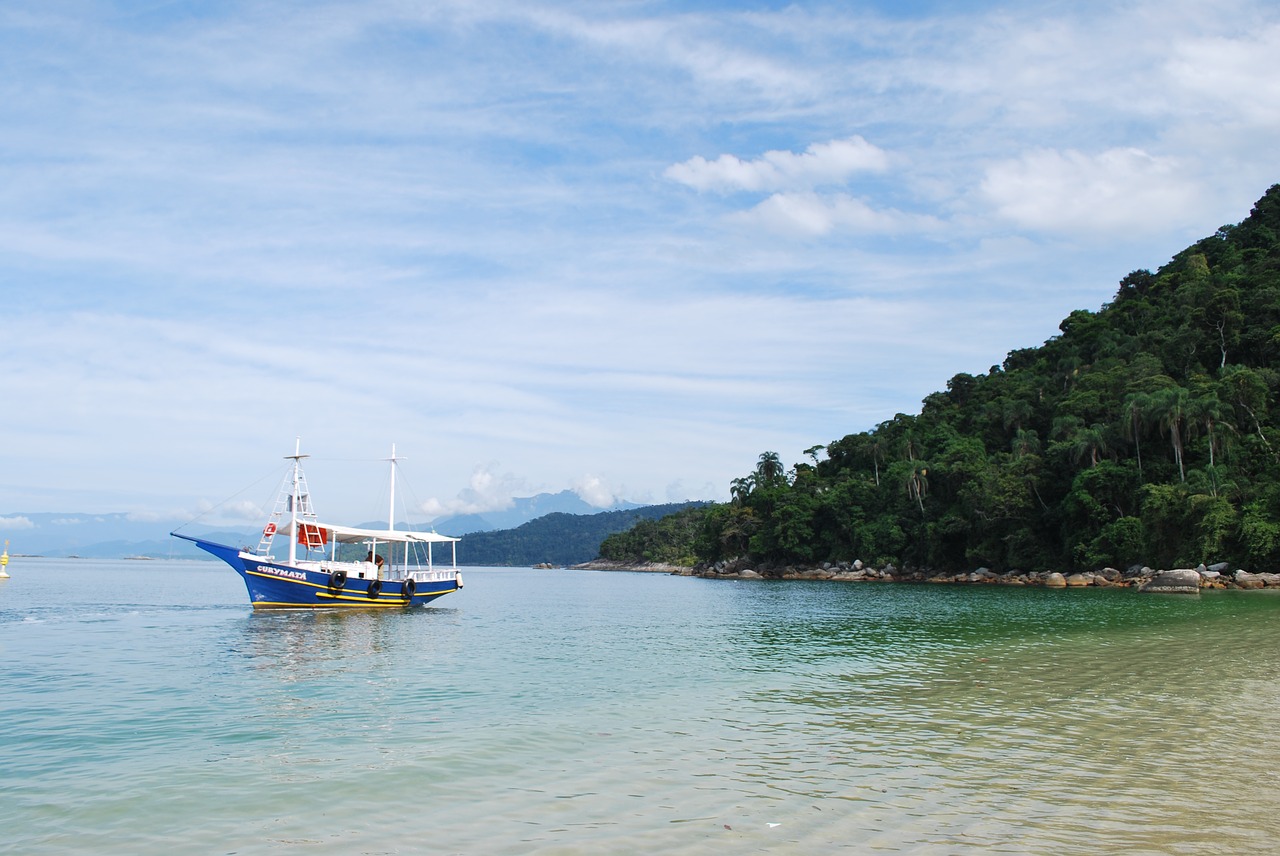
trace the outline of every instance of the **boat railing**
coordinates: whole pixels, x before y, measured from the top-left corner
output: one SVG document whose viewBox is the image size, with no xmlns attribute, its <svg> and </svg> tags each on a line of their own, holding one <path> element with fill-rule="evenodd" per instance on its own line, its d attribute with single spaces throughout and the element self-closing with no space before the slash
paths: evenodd
<svg viewBox="0 0 1280 856">
<path fill-rule="evenodd" d="M 305 570 L 318 571 L 328 573 L 332 573 L 340 570 L 345 572 L 349 578 L 373 579 L 378 576 L 376 566 L 373 562 L 359 561 L 322 560 L 324 561 L 299 561 L 296 566 Z"/>
<path fill-rule="evenodd" d="M 380 579 L 386 581 L 400 582 L 410 578 L 419 583 L 445 581 L 456 580 L 458 569 L 448 565 L 434 566 L 411 565 L 407 566 L 399 565 L 384 566 L 380 573 L 374 563 L 365 561 L 346 561 L 332 560 L 314 561 L 304 560 L 296 563 L 297 568 L 316 572 L 331 573 L 344 570 L 350 579 Z"/>
<path fill-rule="evenodd" d="M 451 581 L 457 578 L 457 568 L 450 566 L 393 566 L 390 579 L 402 581 L 411 577 L 416 583 L 446 581 Z"/>
</svg>

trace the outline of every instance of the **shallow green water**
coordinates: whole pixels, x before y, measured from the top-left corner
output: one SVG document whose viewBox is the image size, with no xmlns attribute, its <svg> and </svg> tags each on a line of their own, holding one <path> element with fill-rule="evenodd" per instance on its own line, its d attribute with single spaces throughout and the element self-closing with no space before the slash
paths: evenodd
<svg viewBox="0 0 1280 856">
<path fill-rule="evenodd" d="M 711 581 L 646 574 L 484 569 L 466 570 L 464 590 L 411 613 L 253 613 L 238 577 L 218 563 L 20 560 L 0 587 L 0 847 L 16 853 L 677 853 L 1242 853 L 1272 850 L 1280 840 L 1280 740 L 1271 724 L 1280 696 L 1272 671 L 1280 660 L 1280 599 L 1264 592 L 1142 597 L 1130 591 L 963 588 L 906 585 Z"/>
</svg>

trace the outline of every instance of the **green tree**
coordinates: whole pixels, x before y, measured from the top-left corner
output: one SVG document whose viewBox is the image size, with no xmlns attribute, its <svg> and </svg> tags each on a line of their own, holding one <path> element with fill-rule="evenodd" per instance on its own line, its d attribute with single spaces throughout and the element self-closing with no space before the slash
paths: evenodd
<svg viewBox="0 0 1280 856">
<path fill-rule="evenodd" d="M 1209 558 L 1280 565 L 1280 439 L 1280 205 L 1280 184 L 1268 190 L 1247 219 L 1189 246 L 1156 271 L 1138 270 L 1123 278 L 1113 301 L 1097 311 L 1073 311 L 1043 346 L 1012 351 L 985 375 L 955 374 L 942 391 L 925 396 L 917 415 L 899 413 L 874 427 L 827 443 L 825 459 L 813 445 L 789 473 L 775 453 L 764 453 L 751 472 L 730 484 L 733 512 L 705 513 L 696 546 L 702 556 L 744 551 L 763 565 L 843 556 L 952 570 L 974 563 L 1044 568 L 1139 562 L 1156 565 Z M 681 532 L 652 527 L 659 537 L 682 538 Z M 1151 453 L 1162 439 L 1173 454 Z"/>
<path fill-rule="evenodd" d="M 771 485 L 781 481 L 785 473 L 785 468 L 776 452 L 769 451 L 761 454 L 755 470 L 756 481 L 760 484 Z"/>
<path fill-rule="evenodd" d="M 1070 438 L 1072 460 L 1077 463 L 1088 457 L 1090 467 L 1096 467 L 1100 460 L 1100 455 L 1108 452 L 1110 448 L 1107 428 L 1103 425 L 1096 423 L 1088 427 L 1080 427 L 1073 432 Z"/>
<path fill-rule="evenodd" d="M 1183 387 L 1175 386 L 1170 388 L 1159 390 L 1151 394 L 1150 401 L 1151 412 L 1162 433 L 1168 433 L 1178 469 L 1180 481 L 1186 482 L 1184 463 L 1184 443 L 1187 418 L 1192 406 L 1190 393 Z"/>
</svg>

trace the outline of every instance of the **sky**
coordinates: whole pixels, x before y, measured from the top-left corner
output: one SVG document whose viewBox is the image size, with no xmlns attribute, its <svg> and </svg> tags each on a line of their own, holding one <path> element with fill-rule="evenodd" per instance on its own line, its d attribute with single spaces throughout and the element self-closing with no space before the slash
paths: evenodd
<svg viewBox="0 0 1280 856">
<path fill-rule="evenodd" d="M 910 412 L 958 372 L 984 373 L 1012 350 L 1042 344 L 1073 309 L 1100 309 L 1131 270 L 1157 268 L 1190 243 L 1242 218 L 1280 175 L 1280 5 L 1259 0 L 1119 2 L 585 2 L 404 0 L 212 2 L 8 0 L 0 10 L 0 531 L 19 533 L 31 512 L 127 513 L 144 520 L 257 518 L 274 493 L 279 467 L 300 441 L 317 510 L 325 520 L 369 520 L 385 507 L 386 463 L 394 443 L 411 506 L 426 517 L 503 508 L 515 497 L 572 489 L 595 506 L 719 498 L 769 450 L 791 465 L 812 448 Z"/>
</svg>

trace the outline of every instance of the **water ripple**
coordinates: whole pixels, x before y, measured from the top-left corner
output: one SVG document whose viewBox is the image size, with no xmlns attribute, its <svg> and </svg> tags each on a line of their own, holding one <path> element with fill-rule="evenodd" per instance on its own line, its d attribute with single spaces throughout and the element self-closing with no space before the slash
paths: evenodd
<svg viewBox="0 0 1280 856">
<path fill-rule="evenodd" d="M 253 613 L 238 582 L 212 563 L 49 563 L 40 567 L 40 586 L 15 576 L 0 593 L 0 824 L 14 853 L 151 853 L 192 849 L 242 854 L 443 852 L 511 854 L 680 853 L 1260 853 L 1280 839 L 1279 740 L 1264 724 L 1280 698 L 1269 671 L 1280 650 L 1280 601 L 1266 597 L 1139 598 L 1131 593 L 719 582 L 652 575 L 476 570 L 448 608 L 370 613 Z M 42 599 L 45 587 L 80 598 Z"/>
</svg>

